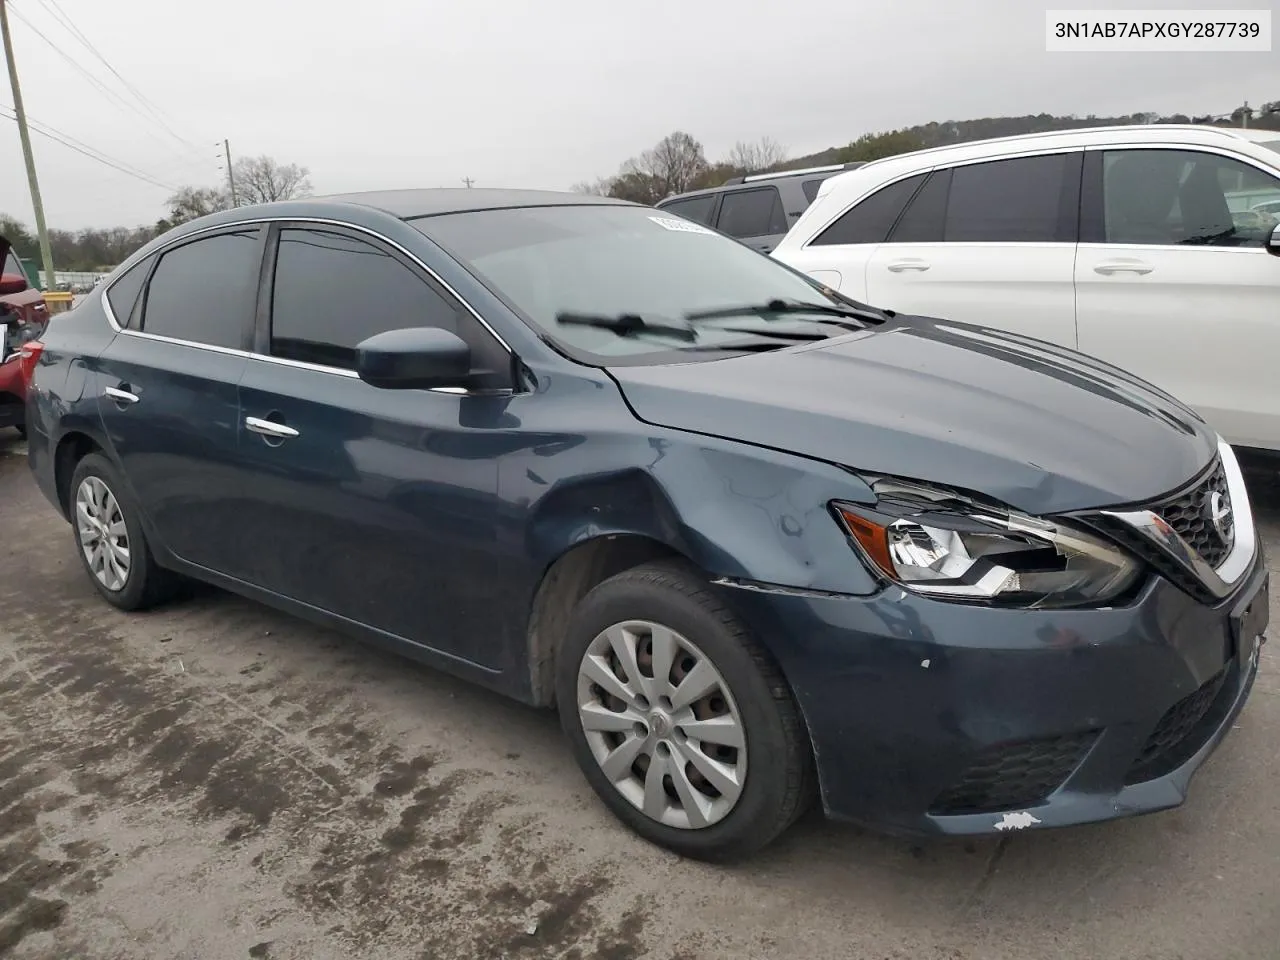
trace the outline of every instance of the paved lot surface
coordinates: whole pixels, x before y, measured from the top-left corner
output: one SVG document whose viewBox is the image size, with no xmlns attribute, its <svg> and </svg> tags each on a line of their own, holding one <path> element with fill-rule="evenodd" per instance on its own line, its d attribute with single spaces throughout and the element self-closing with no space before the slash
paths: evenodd
<svg viewBox="0 0 1280 960">
<path fill-rule="evenodd" d="M 20 444 L 0 433 L 0 929 L 0 955 L 28 958 L 275 958 L 571 958 L 680 960 L 766 957 L 856 960 L 998 960 L 1002 958 L 1278 958 L 1280 949 L 1280 680 L 1273 643 L 1252 699 L 1233 734 L 1197 778 L 1188 804 L 1173 813 L 1077 830 L 917 846 L 810 819 L 752 863 L 725 870 L 681 861 L 628 836 L 597 804 L 562 746 L 555 719 L 230 596 L 212 592 L 146 616 L 124 617 L 97 599 L 77 563 L 69 531 L 33 488 Z M 1257 486 L 1272 556 L 1280 559 L 1280 483 Z"/>
</svg>

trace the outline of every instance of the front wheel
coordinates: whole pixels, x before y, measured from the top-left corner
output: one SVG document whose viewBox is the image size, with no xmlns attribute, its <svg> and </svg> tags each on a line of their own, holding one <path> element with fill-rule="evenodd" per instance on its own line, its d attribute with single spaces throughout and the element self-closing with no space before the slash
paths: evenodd
<svg viewBox="0 0 1280 960">
<path fill-rule="evenodd" d="M 708 590 L 704 579 L 683 563 L 658 562 L 628 570 L 595 587 L 575 610 L 557 664 L 557 700 L 562 724 L 588 781 L 613 813 L 644 838 L 683 855 L 710 860 L 731 860 L 750 854 L 773 840 L 802 813 L 809 797 L 810 758 L 798 710 L 781 673 L 733 614 Z"/>
</svg>

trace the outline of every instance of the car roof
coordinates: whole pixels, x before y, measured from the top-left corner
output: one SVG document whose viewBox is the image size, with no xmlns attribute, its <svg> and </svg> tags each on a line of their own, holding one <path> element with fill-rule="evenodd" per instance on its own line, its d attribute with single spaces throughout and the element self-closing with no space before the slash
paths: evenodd
<svg viewBox="0 0 1280 960">
<path fill-rule="evenodd" d="M 633 205 L 627 201 L 606 197 L 562 191 L 484 188 L 427 188 L 415 189 L 355 192 L 310 198 L 315 201 L 355 204 L 377 209 L 402 219 L 410 219 L 445 214 L 486 210 L 544 206 Z"/>
<path fill-rule="evenodd" d="M 1103 144 L 1120 140 L 1137 143 L 1167 141 L 1191 144 L 1209 144 L 1232 140 L 1243 140 L 1254 143 L 1280 139 L 1280 132 L 1186 124 L 1133 124 L 1082 128 L 1035 133 L 950 144 L 896 155 L 875 160 L 853 172 L 882 168 L 907 158 L 936 157 L 939 163 L 957 159 L 966 159 L 1036 150 Z"/>
<path fill-rule="evenodd" d="M 668 196 L 659 201 L 659 205 L 698 196 L 717 193 L 732 189 L 738 189 L 793 178 L 804 178 L 825 179 L 863 166 L 863 162 L 855 161 L 848 163 L 819 166 L 732 177 L 715 186 L 702 188 Z"/>
</svg>

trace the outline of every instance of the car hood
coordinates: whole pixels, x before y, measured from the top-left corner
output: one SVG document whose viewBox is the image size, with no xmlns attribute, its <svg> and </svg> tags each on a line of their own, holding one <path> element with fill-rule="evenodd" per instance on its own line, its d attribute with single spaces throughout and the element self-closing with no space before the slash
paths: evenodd
<svg viewBox="0 0 1280 960">
<path fill-rule="evenodd" d="M 1043 514 L 1147 501 L 1176 488 L 1202 469 L 1216 453 L 1217 436 L 1195 413 L 1163 392 L 1116 368 L 1055 345 L 971 325 L 900 316 L 878 328 L 804 347 L 710 362 L 608 368 L 637 416 L 648 423 L 765 446 L 842 465 L 858 471 L 938 483 L 980 493 L 1028 513 Z"/>
</svg>

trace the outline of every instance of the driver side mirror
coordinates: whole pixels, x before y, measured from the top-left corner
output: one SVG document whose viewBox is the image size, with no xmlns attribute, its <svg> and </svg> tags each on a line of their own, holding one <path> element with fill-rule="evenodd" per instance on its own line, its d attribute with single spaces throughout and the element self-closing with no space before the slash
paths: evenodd
<svg viewBox="0 0 1280 960">
<path fill-rule="evenodd" d="M 10 295 L 25 292 L 28 288 L 28 284 L 25 278 L 19 274 L 6 273 L 0 275 L 0 296 Z"/>
<path fill-rule="evenodd" d="M 1267 251 L 1273 255 L 1280 256 L 1280 225 L 1277 225 L 1266 244 Z"/>
<path fill-rule="evenodd" d="M 356 348 L 356 372 L 361 379 L 373 386 L 388 389 L 425 389 L 466 386 L 471 373 L 471 349 L 459 336 L 440 328 L 414 327 L 383 332 L 360 342 Z"/>
</svg>

